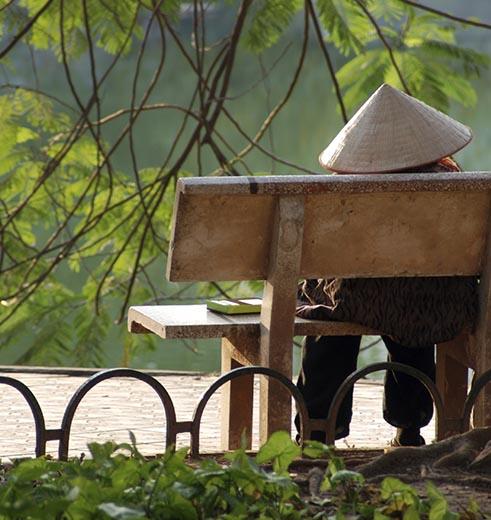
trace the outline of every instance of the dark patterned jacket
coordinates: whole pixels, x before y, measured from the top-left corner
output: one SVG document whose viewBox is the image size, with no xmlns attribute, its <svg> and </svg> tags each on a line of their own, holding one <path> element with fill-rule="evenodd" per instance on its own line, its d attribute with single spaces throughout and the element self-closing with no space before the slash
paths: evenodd
<svg viewBox="0 0 491 520">
<path fill-rule="evenodd" d="M 473 277 L 424 277 L 420 278 L 392 278 L 307 280 L 301 284 L 299 292 L 300 303 L 296 314 L 303 318 L 353 322 L 372 328 L 392 337 L 399 344 L 410 347 L 423 347 L 450 340 L 457 336 L 462 330 L 473 328 L 477 315 L 477 279 Z"/>
<path fill-rule="evenodd" d="M 299 288 L 299 304 L 297 315 L 304 318 L 353 322 L 375 329 L 389 336 L 402 345 L 410 347 L 424 347 L 452 339 L 465 329 L 473 330 L 477 317 L 478 301 L 477 292 L 478 280 L 473 277 L 422 277 L 420 278 L 393 278 L 306 280 Z M 410 169 L 414 172 L 421 171 L 447 172 L 460 170 L 459 166 L 450 158 L 445 158 L 437 163 Z"/>
</svg>

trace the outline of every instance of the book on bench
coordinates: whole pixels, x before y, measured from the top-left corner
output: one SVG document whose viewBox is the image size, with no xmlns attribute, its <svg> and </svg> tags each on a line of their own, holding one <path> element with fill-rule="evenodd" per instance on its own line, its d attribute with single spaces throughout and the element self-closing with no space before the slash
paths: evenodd
<svg viewBox="0 0 491 520">
<path fill-rule="evenodd" d="M 245 314 L 260 313 L 262 300 L 259 298 L 248 298 L 246 299 L 225 299 L 221 300 L 213 299 L 207 299 L 206 304 L 208 309 L 217 312 L 225 314 Z"/>
</svg>

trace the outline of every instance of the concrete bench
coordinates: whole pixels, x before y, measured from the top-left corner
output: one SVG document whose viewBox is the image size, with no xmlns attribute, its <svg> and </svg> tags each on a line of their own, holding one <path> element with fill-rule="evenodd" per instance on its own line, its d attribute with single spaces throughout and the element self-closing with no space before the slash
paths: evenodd
<svg viewBox="0 0 491 520">
<path fill-rule="evenodd" d="M 355 324 L 305 320 L 295 317 L 297 283 L 299 279 L 336 277 L 463 276 L 480 276 L 480 316 L 476 333 L 472 340 L 461 338 L 437 348 L 437 383 L 444 399 L 447 416 L 436 435 L 441 438 L 451 433 L 452 417 L 459 417 L 467 389 L 468 366 L 480 374 L 491 367 L 490 242 L 491 176 L 487 173 L 404 174 L 240 177 L 181 179 L 178 184 L 167 270 L 169 280 L 179 282 L 265 280 L 261 315 L 227 316 L 207 311 L 203 305 L 183 306 L 143 306 L 130 308 L 128 319 L 129 331 L 137 333 L 153 332 L 163 338 L 222 338 L 222 371 L 247 364 L 258 364 L 275 369 L 290 378 L 292 370 L 292 340 L 294 335 L 353 335 L 378 333 Z M 252 377 L 244 377 L 232 381 L 223 402 L 223 448 L 233 448 L 239 444 L 241 431 L 246 428 L 250 439 L 252 416 Z M 290 429 L 291 400 L 274 381 L 262 377 L 260 388 L 260 437 L 262 441 L 276 429 Z M 480 425 L 491 424 L 491 389 L 485 388 L 475 408 L 475 422 Z"/>
</svg>

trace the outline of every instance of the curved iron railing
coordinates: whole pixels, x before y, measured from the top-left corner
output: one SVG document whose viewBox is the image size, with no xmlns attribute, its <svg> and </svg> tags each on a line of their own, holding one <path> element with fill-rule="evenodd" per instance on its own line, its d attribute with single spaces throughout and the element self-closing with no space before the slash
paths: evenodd
<svg viewBox="0 0 491 520">
<path fill-rule="evenodd" d="M 309 419 L 307 409 L 303 398 L 297 387 L 287 378 L 282 374 L 267 367 L 253 366 L 233 369 L 219 377 L 203 394 L 195 409 L 191 426 L 191 455 L 196 457 L 199 453 L 199 440 L 201 420 L 205 407 L 211 397 L 221 386 L 234 379 L 241 376 L 253 374 L 263 375 L 274 379 L 280 382 L 290 393 L 295 401 L 300 418 L 300 439 L 309 438 L 310 434 Z"/>
<path fill-rule="evenodd" d="M 465 402 L 461 419 L 461 431 L 465 431 L 469 429 L 470 419 L 471 413 L 477 399 L 480 393 L 486 385 L 487 383 L 491 382 L 491 369 L 480 375 L 473 383 Z"/>
<path fill-rule="evenodd" d="M 137 370 L 120 368 L 101 371 L 92 376 L 79 387 L 71 398 L 64 412 L 60 429 L 46 429 L 44 416 L 38 401 L 30 389 L 22 382 L 12 377 L 0 376 L 0 383 L 13 387 L 21 393 L 31 410 L 34 418 L 36 436 L 35 455 L 40 456 L 45 455 L 47 440 L 59 440 L 59 458 L 64 461 L 68 457 L 71 426 L 78 407 L 85 395 L 98 384 L 106 380 L 117 377 L 137 379 L 149 385 L 158 395 L 164 410 L 166 425 L 165 448 L 175 444 L 178 433 L 189 433 L 191 437 L 191 456 L 198 456 L 200 452 L 200 430 L 203 413 L 209 400 L 216 391 L 225 384 L 241 376 L 256 374 L 275 379 L 288 391 L 295 401 L 300 420 L 300 441 L 310 437 L 310 431 L 320 429 L 325 431 L 328 444 L 334 444 L 336 418 L 343 399 L 356 382 L 361 378 L 371 373 L 382 370 L 396 370 L 412 376 L 421 381 L 429 391 L 435 404 L 437 419 L 441 421 L 443 417 L 443 401 L 435 384 L 428 376 L 416 369 L 399 363 L 387 362 L 372 364 L 349 375 L 339 388 L 331 404 L 327 419 L 310 419 L 302 396 L 298 389 L 290 380 L 280 373 L 269 368 L 257 366 L 243 367 L 232 370 L 218 377 L 202 395 L 195 408 L 192 420 L 177 422 L 174 404 L 167 390 L 156 378 Z M 487 383 L 491 382 L 491 368 L 475 380 L 467 397 L 461 418 L 457 421 L 459 433 L 468 430 L 472 410 L 478 396 Z"/>
<path fill-rule="evenodd" d="M 159 397 L 164 409 L 167 424 L 166 433 L 166 447 L 176 443 L 177 425 L 176 415 L 173 402 L 169 394 L 165 388 L 158 380 L 151 376 L 138 370 L 122 368 L 103 371 L 95 374 L 82 384 L 72 397 L 65 410 L 63 417 L 60 432 L 59 457 L 62 461 L 67 459 L 69 448 L 69 439 L 72 422 L 77 408 L 85 395 L 94 387 L 101 382 L 116 377 L 133 378 L 141 381 L 153 388 Z"/>
<path fill-rule="evenodd" d="M 336 421 L 339 409 L 346 395 L 358 380 L 371 373 L 383 370 L 391 370 L 405 373 L 421 381 L 431 395 L 435 405 L 437 422 L 442 419 L 444 415 L 442 398 L 434 382 L 425 374 L 417 369 L 404 364 L 393 362 L 382 362 L 371 364 L 361 369 L 354 372 L 344 380 L 338 389 L 331 404 L 326 422 L 326 440 L 327 444 L 334 444 L 335 436 Z"/>
<path fill-rule="evenodd" d="M 36 445 L 35 450 L 36 458 L 45 454 L 46 445 L 49 435 L 49 430 L 46 430 L 44 416 L 37 400 L 31 390 L 23 383 L 17 379 L 5 376 L 0 376 L 0 384 L 4 384 L 12 387 L 19 391 L 26 401 L 30 408 L 34 418 L 36 435 Z"/>
</svg>

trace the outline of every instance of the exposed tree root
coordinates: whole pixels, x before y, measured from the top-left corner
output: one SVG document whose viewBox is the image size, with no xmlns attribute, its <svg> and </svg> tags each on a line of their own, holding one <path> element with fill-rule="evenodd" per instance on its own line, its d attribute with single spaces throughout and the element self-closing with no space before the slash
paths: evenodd
<svg viewBox="0 0 491 520">
<path fill-rule="evenodd" d="M 366 478 L 377 477 L 381 475 L 403 475 L 407 476 L 411 475 L 421 477 L 431 476 L 432 480 L 437 480 L 442 472 L 451 471 L 466 472 L 472 474 L 478 473 L 486 475 L 491 473 L 491 428 L 477 428 L 464 434 L 458 435 L 430 445 L 419 447 L 401 447 L 382 455 L 374 460 L 357 468 Z"/>
</svg>

